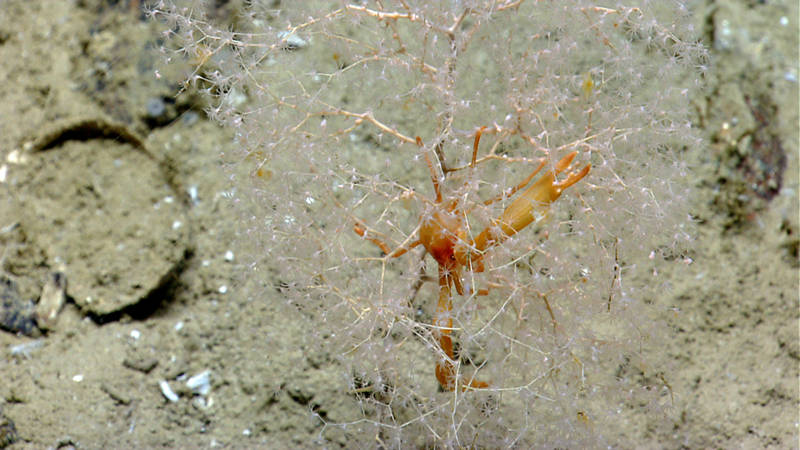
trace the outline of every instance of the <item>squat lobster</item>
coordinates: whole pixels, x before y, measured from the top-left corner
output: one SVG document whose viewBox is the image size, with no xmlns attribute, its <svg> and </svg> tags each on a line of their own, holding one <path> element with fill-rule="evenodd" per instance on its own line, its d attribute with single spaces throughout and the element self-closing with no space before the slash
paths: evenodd
<svg viewBox="0 0 800 450">
<path fill-rule="evenodd" d="M 438 262 L 439 297 L 433 323 L 440 347 L 445 354 L 436 362 L 435 375 L 443 389 L 453 391 L 458 386 L 460 390 L 487 388 L 489 383 L 472 379 L 469 383 L 457 382 L 455 360 L 451 336 L 452 328 L 452 287 L 460 296 L 465 294 L 461 268 L 466 267 L 474 272 L 484 272 L 482 258 L 489 249 L 500 244 L 533 222 L 545 216 L 551 203 L 558 199 L 564 190 L 584 178 L 590 172 L 591 164 L 578 171 L 570 170 L 563 181 L 557 182 L 554 176 L 569 169 L 577 152 L 571 152 L 554 165 L 554 170 L 546 172 L 509 205 L 496 220 L 474 239 L 470 238 L 466 224 L 466 217 L 473 209 L 461 207 L 457 198 L 443 200 L 439 180 L 430 157 L 426 152 L 425 157 L 436 197 L 435 203 L 423 198 L 429 207 L 421 214 L 418 239 L 393 250 L 383 241 L 369 234 L 365 226 L 357 221 L 354 226 L 354 232 L 376 245 L 384 252 L 386 258 L 395 258 L 420 245 Z M 528 184 L 545 165 L 543 160 L 530 175 L 514 187 L 491 199 L 484 201 L 482 205 L 487 206 L 497 201 L 511 196 Z M 481 127 L 475 134 L 470 170 L 475 168 L 480 138 L 486 127 Z M 419 147 L 423 145 L 421 138 L 417 136 L 416 140 Z M 485 295 L 489 290 L 479 290 L 478 294 Z"/>
</svg>

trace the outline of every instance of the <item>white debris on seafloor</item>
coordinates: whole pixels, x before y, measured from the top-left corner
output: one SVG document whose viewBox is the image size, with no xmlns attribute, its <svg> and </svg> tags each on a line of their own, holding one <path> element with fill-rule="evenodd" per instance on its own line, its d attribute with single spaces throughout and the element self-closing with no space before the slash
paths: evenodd
<svg viewBox="0 0 800 450">
<path fill-rule="evenodd" d="M 11 356 L 18 357 L 23 357 L 29 360 L 32 351 L 41 348 L 44 344 L 44 339 L 38 339 L 33 341 L 32 341 L 10 346 L 9 349 Z"/>
<path fill-rule="evenodd" d="M 212 407 L 214 403 L 213 398 L 209 397 L 208 398 L 200 396 L 196 396 L 192 402 L 193 406 L 199 410 L 206 410 Z"/>
<path fill-rule="evenodd" d="M 186 386 L 195 394 L 203 396 L 207 395 L 210 391 L 210 370 L 206 370 L 189 378 L 186 382 Z"/>
<path fill-rule="evenodd" d="M 191 185 L 187 190 L 190 200 L 193 205 L 197 205 L 198 203 L 198 189 L 196 185 Z"/>
<path fill-rule="evenodd" d="M 165 398 L 171 402 L 175 403 L 179 400 L 179 396 L 172 390 L 170 386 L 166 380 L 159 380 L 159 386 L 161 391 Z"/>
<path fill-rule="evenodd" d="M 15 149 L 7 154 L 6 161 L 11 164 L 23 164 L 27 163 L 27 157 L 23 151 L 22 153 L 19 149 Z"/>
</svg>

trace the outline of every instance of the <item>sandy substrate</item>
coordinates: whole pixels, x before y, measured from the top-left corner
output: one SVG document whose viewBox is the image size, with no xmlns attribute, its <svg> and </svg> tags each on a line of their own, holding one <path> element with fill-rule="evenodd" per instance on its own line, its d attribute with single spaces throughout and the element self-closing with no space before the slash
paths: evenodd
<svg viewBox="0 0 800 450">
<path fill-rule="evenodd" d="M 342 390 L 342 370 L 329 355 L 319 352 L 308 332 L 315 318 L 287 307 L 267 276 L 261 280 L 237 266 L 234 218 L 219 154 L 232 144 L 230 133 L 205 119 L 200 101 L 190 91 L 176 98 L 180 76 L 160 64 L 158 28 L 127 4 L 139 2 L 7 0 L 0 2 L 0 254 L 0 272 L 15 279 L 17 300 L 30 306 L 54 271 L 67 274 L 67 302 L 48 334 L 35 337 L 0 331 L 0 447 L 17 437 L 11 448 L 205 447 L 215 445 L 270 448 L 346 446 L 345 438 L 319 420 L 349 417 L 355 399 Z M 699 222 L 697 242 L 688 267 L 661 275 L 671 279 L 674 290 L 659 300 L 671 330 L 656 359 L 667 371 L 675 402 L 667 416 L 636 419 L 628 437 L 650 448 L 798 448 L 798 374 L 800 367 L 798 249 L 798 8 L 796 2 L 739 2 L 706 2 L 697 12 L 714 59 L 705 96 L 694 100 L 699 125 L 709 146 L 688 151 L 697 190 L 693 214 Z M 210 392 L 193 392 L 186 380 L 209 371 Z M 174 403 L 165 398 L 159 383 L 164 381 L 179 399 Z"/>
</svg>

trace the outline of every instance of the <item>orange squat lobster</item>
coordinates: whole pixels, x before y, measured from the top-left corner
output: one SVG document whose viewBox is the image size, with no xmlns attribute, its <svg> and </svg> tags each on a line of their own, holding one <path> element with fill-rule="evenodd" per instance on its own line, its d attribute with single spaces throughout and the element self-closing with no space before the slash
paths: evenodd
<svg viewBox="0 0 800 450">
<path fill-rule="evenodd" d="M 546 172 L 509 205 L 496 220 L 474 239 L 470 238 L 465 224 L 467 215 L 472 208 L 463 209 L 458 206 L 458 199 L 443 200 L 438 178 L 430 158 L 426 152 L 425 156 L 436 196 L 436 202 L 426 201 L 429 206 L 421 216 L 418 240 L 392 250 L 381 240 L 369 235 L 364 225 L 358 222 L 353 226 L 356 233 L 376 245 L 386 254 L 385 258 L 396 258 L 421 244 L 438 264 L 439 296 L 433 323 L 440 347 L 445 355 L 436 362 L 435 375 L 444 390 L 453 391 L 456 387 L 456 370 L 452 339 L 452 287 L 460 296 L 465 294 L 461 268 L 466 267 L 475 272 L 484 272 L 482 259 L 486 251 L 503 242 L 533 222 L 545 216 L 551 203 L 558 199 L 564 190 L 582 179 L 590 172 L 591 164 L 578 171 L 569 171 L 564 180 L 556 183 L 555 176 L 569 169 L 577 152 L 572 152 L 561 159 L 555 166 L 553 171 Z M 517 185 L 496 197 L 481 203 L 485 206 L 513 195 L 528 184 L 545 165 L 544 160 L 530 175 Z M 472 379 L 467 383 L 458 382 L 460 390 L 488 388 L 489 383 Z M 485 127 L 476 131 L 470 168 L 475 168 L 480 139 Z M 480 290 L 478 295 L 486 295 L 489 290 Z M 422 146 L 421 138 L 417 137 L 417 144 Z"/>
</svg>

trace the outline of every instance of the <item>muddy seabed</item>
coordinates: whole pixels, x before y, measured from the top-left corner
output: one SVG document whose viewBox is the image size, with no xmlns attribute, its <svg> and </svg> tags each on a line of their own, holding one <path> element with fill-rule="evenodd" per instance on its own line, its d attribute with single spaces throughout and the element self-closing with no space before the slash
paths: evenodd
<svg viewBox="0 0 800 450">
<path fill-rule="evenodd" d="M 2 321 L 19 325 L 31 335 L 0 331 L 0 447 L 20 448 L 199 447 L 213 446 L 286 448 L 348 445 L 334 428 L 324 428 L 320 417 L 346 417 L 357 404 L 341 387 L 343 373 L 332 357 L 319 352 L 307 331 L 314 319 L 286 309 L 276 290 L 240 286 L 271 281 L 242 278 L 235 252 L 233 218 L 219 154 L 232 143 L 231 134 L 205 119 L 199 99 L 190 92 L 174 97 L 181 74 L 162 69 L 158 27 L 145 21 L 135 2 L 3 0 L 0 9 L 0 275 L 14 282 L 4 284 Z M 661 357 L 675 397 L 670 415 L 632 420 L 626 437 L 647 448 L 798 448 L 798 269 L 798 3 L 741 1 L 703 2 L 696 10 L 714 59 L 704 97 L 695 99 L 696 121 L 709 143 L 686 154 L 695 170 L 698 240 L 690 264 L 658 307 L 676 312 L 665 318 L 672 331 L 663 344 Z M 66 274 L 66 304 L 45 336 L 26 325 L 37 312 L 33 304 L 55 272 Z M 277 298 L 249 298 L 237 292 L 262 292 Z M 176 403 L 165 398 L 162 381 L 175 393 Z"/>
</svg>

